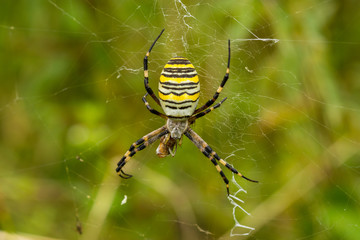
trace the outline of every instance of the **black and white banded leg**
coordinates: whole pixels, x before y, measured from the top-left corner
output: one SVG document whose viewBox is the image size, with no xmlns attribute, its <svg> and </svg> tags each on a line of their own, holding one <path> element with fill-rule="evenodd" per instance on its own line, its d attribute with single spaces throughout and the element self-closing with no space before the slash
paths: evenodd
<svg viewBox="0 0 360 240">
<path fill-rule="evenodd" d="M 217 99 L 227 81 L 229 77 L 230 69 L 230 40 L 228 40 L 228 60 L 226 72 L 222 81 L 216 92 L 213 96 L 213 98 L 209 100 L 202 106 L 195 110 L 194 114 L 201 112 L 205 109 L 211 106 Z"/>
<path fill-rule="evenodd" d="M 164 31 L 165 30 L 164 28 L 155 40 L 146 54 L 143 61 L 144 69 L 144 82 L 145 88 L 148 94 L 153 98 L 156 103 L 160 106 L 160 102 L 149 85 L 149 80 L 148 63 L 148 58 L 152 49 L 157 41 L 160 37 Z"/>
<path fill-rule="evenodd" d="M 145 105 L 150 112 L 165 119 L 167 119 L 167 116 L 164 114 L 152 108 L 151 107 L 147 100 L 146 99 L 147 95 L 148 97 L 148 93 L 146 93 L 143 97 L 142 99 Z"/>
<path fill-rule="evenodd" d="M 212 111 L 217 108 L 221 106 L 221 104 L 228 98 L 224 98 L 224 99 L 212 107 L 208 108 L 204 111 L 190 117 L 189 122 L 192 123 L 197 119 L 204 116 Z"/>
<path fill-rule="evenodd" d="M 129 149 L 124 155 L 118 163 L 117 166 L 116 171 L 120 177 L 127 179 L 131 177 L 132 177 L 132 175 L 125 173 L 122 169 L 124 166 L 131 158 L 133 156 L 139 151 L 143 150 L 144 149 L 155 141 L 168 133 L 166 126 L 164 126 L 144 136 L 132 144 Z"/>
<path fill-rule="evenodd" d="M 259 181 L 252 180 L 246 177 L 237 171 L 237 170 L 224 160 L 219 157 L 216 152 L 212 150 L 210 146 L 196 133 L 190 128 L 188 128 L 188 130 L 184 133 L 198 148 L 206 157 L 208 157 L 215 166 L 217 170 L 223 179 L 226 185 L 228 195 L 230 194 L 229 189 L 229 181 L 218 164 L 217 161 L 234 173 L 247 180 L 253 182 L 257 182 Z"/>
</svg>

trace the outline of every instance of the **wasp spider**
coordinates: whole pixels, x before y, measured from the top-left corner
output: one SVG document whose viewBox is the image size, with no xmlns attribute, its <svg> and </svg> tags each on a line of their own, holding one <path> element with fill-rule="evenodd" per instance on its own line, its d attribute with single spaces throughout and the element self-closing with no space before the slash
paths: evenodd
<svg viewBox="0 0 360 240">
<path fill-rule="evenodd" d="M 156 152 L 159 157 L 165 157 L 170 154 L 174 156 L 177 148 L 177 144 L 181 145 L 183 135 L 189 138 L 195 145 L 215 166 L 226 184 L 227 192 L 229 195 L 229 182 L 218 163 L 224 166 L 234 173 L 249 181 L 257 182 L 246 177 L 240 173 L 228 163 L 218 156 L 216 152 L 195 132 L 189 127 L 197 119 L 209 113 L 220 106 L 226 99 L 226 98 L 213 106 L 229 77 L 230 57 L 230 40 L 228 40 L 228 60 L 226 72 L 224 78 L 213 97 L 202 106 L 196 109 L 199 100 L 200 90 L 200 85 L 198 75 L 194 67 L 189 60 L 183 57 L 177 57 L 171 58 L 165 66 L 161 74 L 158 88 L 159 98 L 155 95 L 148 82 L 148 58 L 153 47 L 164 31 L 164 28 L 151 46 L 144 59 L 144 84 L 147 93 L 143 96 L 142 100 L 149 111 L 154 114 L 166 119 L 166 124 L 160 128 L 144 136 L 132 144 L 129 149 L 124 155 L 118 163 L 116 170 L 120 177 L 127 179 L 133 176 L 125 173 L 122 169 L 125 165 L 138 151 L 142 150 L 159 139 L 161 140 Z M 157 104 L 163 109 L 164 113 L 159 112 L 151 107 L 146 99 L 149 94 Z"/>
</svg>

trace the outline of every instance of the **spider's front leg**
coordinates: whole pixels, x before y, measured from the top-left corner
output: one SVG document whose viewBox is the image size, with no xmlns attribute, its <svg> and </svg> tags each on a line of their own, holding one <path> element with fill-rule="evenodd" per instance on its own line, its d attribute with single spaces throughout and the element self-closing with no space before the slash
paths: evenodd
<svg viewBox="0 0 360 240">
<path fill-rule="evenodd" d="M 230 194 L 229 189 L 229 181 L 218 164 L 217 161 L 234 173 L 247 180 L 253 182 L 257 182 L 259 181 L 252 180 L 246 177 L 237 171 L 237 170 L 224 160 L 219 157 L 215 151 L 213 151 L 211 147 L 196 133 L 190 128 L 188 128 L 188 130 L 184 133 L 198 148 L 206 157 L 208 157 L 215 166 L 217 170 L 220 174 L 224 181 L 226 185 L 228 195 Z"/>
<path fill-rule="evenodd" d="M 144 136 L 132 144 L 129 149 L 124 155 L 118 163 L 117 166 L 116 171 L 120 177 L 127 179 L 131 177 L 133 176 L 125 173 L 122 169 L 126 163 L 130 160 L 132 156 L 136 154 L 137 152 L 142 150 L 160 138 L 168 133 L 166 126 L 164 126 Z"/>
</svg>

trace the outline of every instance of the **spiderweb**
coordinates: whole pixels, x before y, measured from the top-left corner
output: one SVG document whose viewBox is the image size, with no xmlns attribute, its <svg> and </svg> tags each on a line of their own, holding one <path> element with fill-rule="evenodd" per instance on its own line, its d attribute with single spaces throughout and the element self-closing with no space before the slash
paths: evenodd
<svg viewBox="0 0 360 240">
<path fill-rule="evenodd" d="M 358 70 L 359 30 L 351 25 L 358 14 L 351 4 L 335 1 L 309 1 L 285 4 L 265 1 L 90 1 L 71 1 L 41 0 L 32 2 L 5 3 L 0 24 L 2 76 L 0 106 L 2 135 L 0 156 L 3 168 L 0 172 L 3 187 L 0 191 L 0 238 L 9 238 L 13 235 L 37 239 L 250 239 L 284 238 L 352 239 L 360 234 L 358 221 L 359 207 L 358 171 L 359 127 Z M 156 143 L 135 155 L 123 170 L 135 176 L 126 182 L 115 174 L 116 163 L 135 140 L 164 124 L 163 120 L 149 113 L 141 100 L 144 93 L 142 60 L 150 45 L 164 27 L 165 31 L 155 46 L 149 58 L 150 85 L 155 91 L 162 67 L 173 56 L 186 56 L 197 69 L 201 84 L 200 104 L 211 98 L 224 76 L 227 62 L 227 40 L 231 39 L 231 57 L 230 78 L 219 98 L 228 97 L 222 106 L 196 122 L 193 128 L 220 156 L 249 178 L 259 180 L 259 184 L 248 182 L 222 168 L 230 181 L 231 196 L 227 197 L 223 181 L 209 160 L 186 138 L 174 158 L 158 159 L 155 154 Z M 160 110 L 150 98 L 150 105 Z"/>
</svg>

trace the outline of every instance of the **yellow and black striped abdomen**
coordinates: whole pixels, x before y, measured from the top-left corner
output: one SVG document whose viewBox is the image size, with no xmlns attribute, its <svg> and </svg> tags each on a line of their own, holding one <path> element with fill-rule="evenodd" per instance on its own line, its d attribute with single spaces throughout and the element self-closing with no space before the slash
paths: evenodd
<svg viewBox="0 0 360 240">
<path fill-rule="evenodd" d="M 171 118 L 185 118 L 190 117 L 193 113 L 198 103 L 200 92 L 200 85 L 198 76 L 196 71 L 194 67 L 188 59 L 181 57 L 175 57 L 171 58 L 165 66 L 161 74 L 159 85 L 159 97 L 161 106 L 166 115 Z"/>
</svg>

